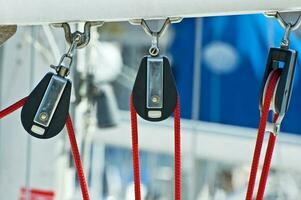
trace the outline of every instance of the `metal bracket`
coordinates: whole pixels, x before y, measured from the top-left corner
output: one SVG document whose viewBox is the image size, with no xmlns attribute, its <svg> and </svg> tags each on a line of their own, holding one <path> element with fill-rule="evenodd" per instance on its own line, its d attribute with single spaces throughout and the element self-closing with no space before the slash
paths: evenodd
<svg viewBox="0 0 301 200">
<path fill-rule="evenodd" d="M 90 22 L 86 22 L 84 26 L 84 32 L 76 31 L 72 33 L 71 30 L 70 25 L 67 23 L 56 23 L 51 25 L 54 27 L 59 28 L 63 28 L 65 33 L 65 37 L 66 41 L 70 44 L 72 44 L 74 39 L 79 35 L 80 35 L 80 39 L 78 43 L 77 44 L 76 48 L 80 49 L 81 48 L 86 47 L 90 40 L 90 31 L 91 27 L 95 26 L 96 27 L 102 26 L 105 23 L 102 21 L 93 21 L 95 22 L 88 21 Z"/>
<path fill-rule="evenodd" d="M 138 19 L 130 20 L 129 22 L 133 25 L 141 25 L 146 34 L 152 37 L 152 44 L 149 50 L 150 55 L 153 56 L 158 56 L 160 51 L 159 47 L 158 46 L 159 39 L 165 32 L 169 26 L 169 25 L 173 23 L 177 23 L 181 22 L 183 18 L 179 17 L 169 17 L 171 18 L 167 18 L 159 31 L 154 31 L 148 26 L 147 22 L 143 19 Z"/>
<path fill-rule="evenodd" d="M 147 57 L 147 93 L 147 102 L 146 104 L 148 109 L 161 109 L 163 106 L 163 68 L 164 66 L 163 57 Z"/>
<path fill-rule="evenodd" d="M 281 14 L 289 14 L 287 13 L 281 13 L 277 11 L 270 11 L 265 13 L 265 15 L 268 17 L 272 17 L 276 18 L 281 26 L 285 29 L 285 33 L 282 40 L 281 45 L 282 48 L 287 49 L 289 48 L 290 42 L 290 38 L 289 40 L 290 34 L 290 33 L 300 28 L 301 24 L 301 12 L 298 17 L 295 21 L 296 22 L 287 22 Z"/>
<path fill-rule="evenodd" d="M 63 94 L 65 88 L 67 84 L 67 80 L 57 75 L 53 75 L 50 81 L 42 100 L 36 113 L 34 118 L 34 122 L 44 127 L 48 127 L 53 117 L 55 111 Z M 40 127 L 38 129 L 36 125 L 32 125 L 32 131 L 36 133 L 36 134 L 43 135 L 45 130 Z M 40 131 L 43 130 L 42 132 Z"/>
<path fill-rule="evenodd" d="M 276 11 L 270 11 L 265 13 L 265 15 L 268 17 L 274 17 L 278 20 L 280 24 L 284 29 L 286 28 L 288 24 L 291 24 L 291 31 L 294 31 L 298 29 L 299 27 L 300 29 L 301 23 L 301 11 L 299 16 L 294 23 L 289 22 L 285 21 L 284 17 L 280 14 L 286 14 L 288 13 L 283 13 Z"/>
<path fill-rule="evenodd" d="M 279 134 L 280 130 L 280 128 L 281 124 L 277 123 L 272 123 L 268 122 L 266 126 L 266 127 L 265 131 L 268 132 L 272 133 L 276 136 Z"/>
<path fill-rule="evenodd" d="M 50 67 L 56 70 L 56 71 L 61 77 L 65 77 L 69 75 L 71 65 L 72 65 L 73 60 L 73 56 L 81 37 L 80 34 L 78 34 L 73 37 L 75 37 L 72 42 L 67 52 L 62 56 L 58 65 L 51 65 Z"/>
<path fill-rule="evenodd" d="M 58 65 L 57 66 L 53 65 L 51 65 L 52 69 L 53 67 L 61 77 L 64 77 L 69 75 L 70 67 L 71 67 L 75 50 L 87 46 L 90 40 L 90 31 L 92 26 L 101 26 L 105 23 L 103 22 L 86 22 L 84 26 L 84 32 L 76 31 L 72 33 L 71 30 L 70 25 L 67 23 L 62 23 L 52 24 L 52 26 L 57 27 L 61 27 L 64 29 L 65 35 L 66 40 L 70 45 L 68 52 L 63 55 Z"/>
</svg>

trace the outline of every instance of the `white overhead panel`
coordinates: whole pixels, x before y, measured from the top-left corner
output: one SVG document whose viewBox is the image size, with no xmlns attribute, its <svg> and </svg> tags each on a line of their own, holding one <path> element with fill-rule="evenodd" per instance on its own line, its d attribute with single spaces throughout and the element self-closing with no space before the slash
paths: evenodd
<svg viewBox="0 0 301 200">
<path fill-rule="evenodd" d="M 242 14 L 261 13 L 267 11 L 292 11 L 301 10 L 301 0 L 212 0 L 127 0 L 41 0 L 0 0 L 1 4 L 0 11 L 0 24 L 17 24 L 21 25 L 38 24 L 43 24 L 59 22 L 74 21 L 124 21 L 137 18 L 152 19 L 171 17 L 193 17 L 210 16 L 231 15 Z"/>
</svg>

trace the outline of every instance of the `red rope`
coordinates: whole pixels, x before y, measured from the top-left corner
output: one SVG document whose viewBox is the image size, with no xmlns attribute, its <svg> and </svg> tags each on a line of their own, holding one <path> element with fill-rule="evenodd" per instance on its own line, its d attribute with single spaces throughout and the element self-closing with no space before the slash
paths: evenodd
<svg viewBox="0 0 301 200">
<path fill-rule="evenodd" d="M 174 145 L 175 157 L 174 165 L 175 171 L 175 200 L 181 200 L 181 142 L 180 123 L 180 100 L 178 96 L 176 108 L 174 114 L 174 133 L 175 147 Z"/>
<path fill-rule="evenodd" d="M 137 114 L 133 104 L 132 96 L 131 95 L 130 104 L 131 121 L 132 135 L 132 146 L 133 164 L 134 178 L 135 196 L 135 200 L 141 200 L 141 196 L 140 179 L 140 172 L 139 153 L 138 132 Z"/>
<path fill-rule="evenodd" d="M 253 158 L 251 169 L 248 186 L 246 197 L 246 200 L 252 200 L 253 196 L 258 168 L 259 164 L 261 151 L 264 138 L 264 134 L 266 130 L 267 121 L 268 121 L 269 110 L 272 98 L 273 98 L 274 91 L 276 87 L 278 79 L 279 79 L 281 72 L 280 70 L 275 70 L 272 74 L 267 86 L 266 92 L 264 97 L 264 101 L 262 109 L 261 117 L 257 137 L 254 153 Z M 267 176 L 262 179 L 262 184 L 264 184 L 264 179 L 267 179 L 268 172 L 265 172 L 264 175 Z M 274 149 L 270 148 L 269 148 L 267 153 L 272 154 Z M 264 193 L 265 187 L 261 186 L 263 188 L 261 189 L 259 188 L 261 193 Z M 269 171 L 269 167 L 267 166 L 265 167 L 268 169 L 264 169 Z M 270 144 L 274 141 L 269 141 Z M 269 159 L 269 156 L 265 158 Z"/>
<path fill-rule="evenodd" d="M 67 130 L 70 142 L 71 148 L 72 153 L 75 164 L 76 169 L 79 180 L 82 193 L 83 200 L 88 200 L 90 199 L 89 194 L 87 183 L 86 181 L 84 172 L 80 156 L 76 140 L 75 133 L 73 128 L 72 121 L 69 113 L 67 117 L 66 124 Z"/>
<path fill-rule="evenodd" d="M 26 102 L 28 98 L 29 97 L 24 97 L 24 98 L 20 100 L 8 107 L 0 111 L 0 119 L 1 119 L 12 113 L 23 106 Z"/>
<path fill-rule="evenodd" d="M 174 145 L 175 153 L 174 167 L 175 179 L 175 200 L 181 200 L 181 144 L 180 123 L 180 101 L 178 97 L 176 108 L 174 112 L 174 133 L 175 147 Z M 132 141 L 133 163 L 134 176 L 135 194 L 135 200 L 141 200 L 140 176 L 139 150 L 138 135 L 137 114 L 133 104 L 133 100 L 131 95 L 130 104 L 131 119 L 132 133 Z"/>
<path fill-rule="evenodd" d="M 71 119 L 69 113 L 67 117 L 66 124 L 67 130 L 71 146 L 72 153 L 76 168 L 82 192 L 83 200 L 89 200 L 89 194 L 87 185 L 80 157 L 79 151 L 77 146 L 76 139 Z M 26 102 L 28 98 L 29 97 L 26 97 L 6 108 L 0 111 L 0 119 L 1 119 L 8 115 L 12 113 L 23 106 Z"/>
<path fill-rule="evenodd" d="M 268 145 L 264 163 L 261 175 L 259 186 L 257 194 L 257 196 L 256 200 L 263 200 L 264 195 L 266 187 L 268 177 L 270 169 L 271 162 L 274 149 L 276 140 L 276 136 L 272 133 L 270 133 Z"/>
</svg>

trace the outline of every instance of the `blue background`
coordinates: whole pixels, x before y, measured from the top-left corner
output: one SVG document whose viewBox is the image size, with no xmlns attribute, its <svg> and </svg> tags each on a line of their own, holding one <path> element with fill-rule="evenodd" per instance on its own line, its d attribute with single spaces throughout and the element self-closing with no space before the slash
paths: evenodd
<svg viewBox="0 0 301 200">
<path fill-rule="evenodd" d="M 214 42 L 222 42 L 229 45 L 234 48 L 238 56 L 238 60 L 237 65 L 233 71 L 229 73 L 220 74 L 213 71 L 205 60 L 202 53 L 202 62 L 198 64 L 201 69 L 201 98 L 199 119 L 201 120 L 243 126 L 257 127 L 259 122 L 259 111 L 258 107 L 261 84 L 262 77 L 264 73 L 268 51 L 271 46 L 279 47 L 284 31 L 275 19 L 268 19 L 262 15 L 247 15 L 245 16 L 211 17 L 202 19 L 202 50 Z M 181 23 L 173 25 L 175 35 L 174 40 L 170 48 L 170 52 L 172 56 L 173 69 L 181 99 L 181 109 L 183 118 L 191 118 L 192 112 L 191 106 L 192 102 L 193 75 L 196 19 L 186 19 Z M 283 122 L 282 131 L 301 134 L 301 123 L 299 123 L 299 114 L 301 110 L 300 79 L 299 80 L 301 64 L 300 55 L 297 62 L 293 93 L 289 110 Z M 291 49 L 295 49 L 300 51 L 301 45 L 300 41 L 293 33 L 291 36 Z"/>
</svg>

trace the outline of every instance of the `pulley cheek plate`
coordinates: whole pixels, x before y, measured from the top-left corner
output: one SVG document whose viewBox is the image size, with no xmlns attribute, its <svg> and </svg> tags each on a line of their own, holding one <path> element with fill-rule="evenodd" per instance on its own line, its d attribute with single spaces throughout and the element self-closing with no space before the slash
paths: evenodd
<svg viewBox="0 0 301 200">
<path fill-rule="evenodd" d="M 70 80 L 64 78 L 60 78 L 65 81 L 66 81 L 62 89 L 60 97 L 58 100 L 56 107 L 52 116 L 47 126 L 43 126 L 42 124 L 37 123 L 35 118 L 41 104 L 44 96 L 49 85 L 53 78 L 57 78 L 57 74 L 49 73 L 44 76 L 44 77 L 31 93 L 28 98 L 27 102 L 25 104 L 22 109 L 21 115 L 21 119 L 23 127 L 29 134 L 35 137 L 42 139 L 46 139 L 51 138 L 57 135 L 64 127 L 69 109 L 71 90 L 71 84 Z M 54 90 L 57 90 L 57 84 L 55 87 Z M 48 104 L 50 99 L 48 98 Z M 39 133 L 37 132 L 42 131 Z"/>
<path fill-rule="evenodd" d="M 175 83 L 170 64 L 167 57 L 155 57 L 145 56 L 142 60 L 140 65 L 134 85 L 132 94 L 133 98 L 133 103 L 137 113 L 141 117 L 146 120 L 151 121 L 161 121 L 171 116 L 175 109 L 177 102 L 177 97 L 178 95 Z M 162 59 L 162 74 L 154 80 L 148 80 L 152 79 L 150 74 L 150 66 L 151 59 Z M 149 86 L 154 84 L 159 86 L 153 86 L 153 89 L 158 90 L 158 95 L 155 97 L 149 94 L 152 86 Z M 157 98 L 156 101 L 158 101 L 158 106 L 153 106 L 150 102 L 153 98 Z M 150 83 L 150 81 L 157 81 L 154 83 Z M 157 71 L 153 73 L 158 73 Z M 159 82 L 162 81 L 162 83 Z"/>
<path fill-rule="evenodd" d="M 272 71 L 279 68 L 282 70 L 280 79 L 276 89 L 274 107 L 276 112 L 280 114 L 284 114 L 287 110 L 289 105 L 290 100 L 292 91 L 292 86 L 294 75 L 297 57 L 297 52 L 293 50 L 289 50 L 278 48 L 271 48 L 269 54 L 266 70 L 264 76 L 263 83 L 267 82 L 268 78 Z M 265 88 L 265 84 L 262 84 L 262 89 L 260 100 L 260 108 L 263 104 L 263 96 Z"/>
</svg>

